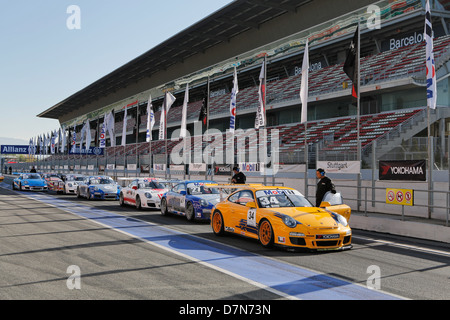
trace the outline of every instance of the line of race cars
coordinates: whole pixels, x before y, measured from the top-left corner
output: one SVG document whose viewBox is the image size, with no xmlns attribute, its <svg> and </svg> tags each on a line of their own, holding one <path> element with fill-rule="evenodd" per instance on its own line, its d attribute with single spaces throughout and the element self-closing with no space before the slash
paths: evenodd
<svg viewBox="0 0 450 320">
<path fill-rule="evenodd" d="M 320 207 L 316 207 L 296 189 L 286 187 L 257 184 L 236 185 L 222 184 L 207 180 L 173 180 L 167 181 L 155 178 L 132 178 L 130 183 L 123 188 L 109 176 L 94 176 L 68 175 L 62 178 L 55 175 L 22 174 L 13 181 L 12 189 L 36 191 L 50 190 L 66 194 L 73 194 L 80 198 L 107 200 L 107 199 L 118 200 L 121 206 L 130 205 L 138 209 L 149 208 L 160 209 L 162 215 L 172 214 L 184 216 L 190 221 L 197 220 L 209 221 L 214 235 L 221 236 L 230 233 L 258 240 L 263 247 L 279 246 L 291 248 L 305 248 L 319 250 L 351 249 L 352 232 L 348 222 L 351 215 L 350 207 L 344 204 L 340 193 L 330 193 L 326 194 Z"/>
</svg>

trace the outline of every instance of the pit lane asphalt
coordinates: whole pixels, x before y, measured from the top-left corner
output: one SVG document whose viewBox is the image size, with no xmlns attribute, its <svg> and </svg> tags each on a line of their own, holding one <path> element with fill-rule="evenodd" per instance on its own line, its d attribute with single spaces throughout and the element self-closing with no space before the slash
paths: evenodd
<svg viewBox="0 0 450 320">
<path fill-rule="evenodd" d="M 281 298 L 276 294 L 176 255 L 96 224 L 59 209 L 28 198 L 11 191 L 0 188 L 0 255 L 3 271 L 0 276 L 0 299 L 245 299 L 269 300 Z M 368 269 L 372 266 L 378 266 L 381 273 L 381 290 L 410 299 L 449 299 L 448 281 L 450 257 L 448 247 L 437 244 L 418 242 L 412 239 L 390 238 L 376 234 L 354 231 L 353 247 L 351 251 L 316 253 L 264 249 L 255 241 L 229 236 L 218 239 L 212 233 L 208 223 L 189 223 L 184 218 L 175 216 L 161 216 L 159 211 L 139 211 L 130 207 L 120 207 L 116 201 L 88 201 L 71 196 L 51 195 L 55 198 L 90 206 L 94 208 L 149 222 L 201 238 L 222 242 L 242 250 L 358 284 L 365 285 L 371 274 Z M 82 274 L 82 290 L 67 290 L 66 281 L 70 275 L 66 269 L 72 265 L 80 266 Z"/>
</svg>

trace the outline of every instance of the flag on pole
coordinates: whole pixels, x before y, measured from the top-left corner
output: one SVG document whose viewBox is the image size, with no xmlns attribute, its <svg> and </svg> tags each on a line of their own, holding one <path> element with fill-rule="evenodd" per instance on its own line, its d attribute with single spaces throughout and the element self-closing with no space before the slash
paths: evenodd
<svg viewBox="0 0 450 320">
<path fill-rule="evenodd" d="M 426 43 L 426 68 L 427 90 L 427 103 L 428 107 L 432 109 L 436 109 L 437 103 L 437 90 L 436 75 L 434 55 L 434 46 L 433 42 L 434 38 L 431 17 L 431 12 L 429 2 L 429 0 L 426 0 L 426 5 L 425 33 L 424 35 Z"/>
<path fill-rule="evenodd" d="M 108 131 L 110 138 L 110 144 L 113 148 L 114 147 L 116 146 L 115 131 L 115 120 L 114 115 L 112 110 L 106 117 L 106 122 L 105 131 Z"/>
<path fill-rule="evenodd" d="M 345 61 L 343 69 L 352 82 L 352 95 L 356 100 L 358 97 L 359 82 L 358 75 L 359 72 L 358 67 L 358 63 L 357 59 L 358 55 L 358 48 L 359 26 L 355 33 L 347 53 L 346 61 Z"/>
<path fill-rule="evenodd" d="M 122 135 L 121 146 L 125 146 L 126 144 L 127 121 L 127 108 L 125 108 L 124 116 L 123 121 Z"/>
<path fill-rule="evenodd" d="M 62 128 L 62 141 L 60 153 L 64 154 L 65 153 L 66 141 L 66 132 L 65 128 Z"/>
<path fill-rule="evenodd" d="M 170 92 L 166 92 L 164 100 L 162 107 L 161 114 L 159 132 L 159 140 L 163 140 L 166 139 L 166 133 L 167 127 L 166 129 L 167 116 L 170 109 L 170 108 L 175 101 L 176 99 Z"/>
<path fill-rule="evenodd" d="M 80 147 L 80 151 L 82 148 L 83 142 L 85 138 L 86 128 L 86 123 L 85 123 L 82 128 L 81 132 Z"/>
<path fill-rule="evenodd" d="M 39 151 L 41 155 L 43 155 L 44 147 L 44 143 L 43 138 L 40 134 L 39 139 L 39 143 L 40 149 Z"/>
<path fill-rule="evenodd" d="M 86 144 L 85 148 L 88 149 L 90 148 L 90 146 L 92 139 L 91 133 L 90 122 L 91 121 L 87 120 L 86 127 L 86 137 L 85 144 Z"/>
<path fill-rule="evenodd" d="M 73 128 L 72 141 L 72 152 L 75 152 L 76 146 L 76 127 L 75 124 Z"/>
<path fill-rule="evenodd" d="M 266 85 L 266 81 L 265 77 L 266 69 L 266 65 L 265 60 L 262 65 L 262 66 L 259 78 L 260 82 L 258 93 L 259 95 L 259 102 L 257 110 L 257 113 L 255 121 L 255 128 L 258 129 L 261 127 L 265 126 L 266 122 L 265 115 L 265 107 Z"/>
<path fill-rule="evenodd" d="M 100 135 L 99 140 L 100 138 L 99 147 L 102 148 L 106 148 L 106 119 L 107 115 L 105 113 L 104 118 L 104 120 L 101 126 Z"/>
<path fill-rule="evenodd" d="M 309 76 L 309 47 L 308 40 L 307 38 L 306 42 L 304 55 L 302 67 L 302 76 L 300 93 L 300 97 L 302 105 L 301 119 L 301 123 L 303 123 L 307 122 L 307 112 L 308 96 L 308 92 L 309 84 L 308 86 Z"/>
<path fill-rule="evenodd" d="M 202 105 L 200 113 L 199 118 L 198 120 L 202 122 L 203 125 L 206 125 L 208 120 L 207 118 L 208 114 L 208 109 L 207 98 L 204 98 L 202 102 Z"/>
<path fill-rule="evenodd" d="M 189 84 L 187 84 L 186 87 L 185 95 L 184 100 L 182 112 L 181 129 L 180 134 L 180 138 L 186 138 L 187 134 L 187 111 L 189 100 Z"/>
<path fill-rule="evenodd" d="M 55 154 L 55 144 L 56 134 L 56 130 L 53 132 L 51 132 L 50 145 L 50 151 L 52 155 Z"/>
<path fill-rule="evenodd" d="M 147 106 L 147 127 L 146 142 L 148 142 L 152 141 L 152 131 L 156 121 L 155 118 L 155 117 L 152 104 L 152 99 L 150 94 Z"/>
<path fill-rule="evenodd" d="M 233 87 L 231 95 L 230 108 L 230 132 L 234 133 L 235 132 L 236 124 L 236 119 L 237 107 L 236 103 L 237 97 L 238 91 L 239 93 L 237 74 L 237 70 L 235 66 L 234 68 L 234 74 Z"/>
<path fill-rule="evenodd" d="M 29 141 L 29 145 L 28 154 L 29 156 L 32 155 L 33 141 L 33 140 L 31 137 Z"/>
</svg>

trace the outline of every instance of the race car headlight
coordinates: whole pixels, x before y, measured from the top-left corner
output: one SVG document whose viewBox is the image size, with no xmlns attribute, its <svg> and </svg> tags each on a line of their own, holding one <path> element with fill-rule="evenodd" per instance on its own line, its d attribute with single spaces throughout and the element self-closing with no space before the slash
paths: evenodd
<svg viewBox="0 0 450 320">
<path fill-rule="evenodd" d="M 25 179 L 23 183 L 26 185 L 28 185 L 29 182 L 26 180 Z"/>
<path fill-rule="evenodd" d="M 336 214 L 332 217 L 334 217 L 336 221 L 345 227 L 349 226 L 348 225 L 348 222 L 346 218 L 339 214 Z"/>
<path fill-rule="evenodd" d="M 297 225 L 297 221 L 291 217 L 289 216 L 284 215 L 282 218 L 283 221 L 285 225 L 291 228 L 295 228 Z"/>
<path fill-rule="evenodd" d="M 209 204 L 206 200 L 202 199 L 201 198 L 200 203 L 201 205 L 205 207 L 208 207 L 209 205 Z"/>
<path fill-rule="evenodd" d="M 152 194 L 148 192 L 146 192 L 145 195 L 148 199 L 151 199 L 152 198 Z"/>
<path fill-rule="evenodd" d="M 70 183 L 68 183 L 68 187 L 72 187 L 72 184 Z"/>
<path fill-rule="evenodd" d="M 92 190 L 95 191 L 99 191 L 99 188 L 97 187 L 93 187 Z"/>
</svg>

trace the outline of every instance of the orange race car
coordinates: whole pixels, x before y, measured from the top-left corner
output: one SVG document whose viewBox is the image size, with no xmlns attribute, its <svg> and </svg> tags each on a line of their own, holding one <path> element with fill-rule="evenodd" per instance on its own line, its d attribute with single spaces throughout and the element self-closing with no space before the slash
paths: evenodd
<svg viewBox="0 0 450 320">
<path fill-rule="evenodd" d="M 220 236 L 226 233 L 232 233 L 258 240 L 265 248 L 274 245 L 297 248 L 306 248 L 319 250 L 344 249 L 351 248 L 352 231 L 348 224 L 351 213 L 350 207 L 342 203 L 342 198 L 339 193 L 335 194 L 330 193 L 325 196 L 320 208 L 314 206 L 297 190 L 285 187 L 256 185 L 210 185 L 219 188 L 236 190 L 224 200 L 214 206 L 211 221 L 213 233 Z"/>
</svg>

